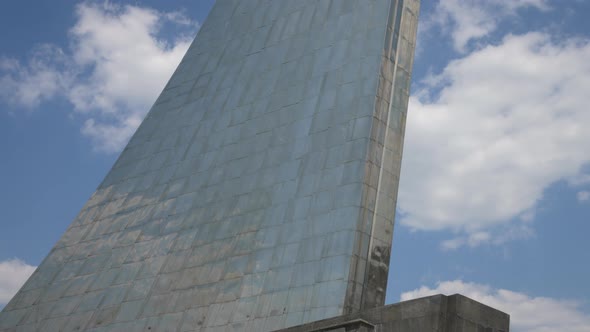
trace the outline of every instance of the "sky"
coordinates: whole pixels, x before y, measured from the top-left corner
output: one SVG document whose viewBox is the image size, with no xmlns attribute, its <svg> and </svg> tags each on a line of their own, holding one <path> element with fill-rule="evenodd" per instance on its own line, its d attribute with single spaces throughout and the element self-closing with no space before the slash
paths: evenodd
<svg viewBox="0 0 590 332">
<path fill-rule="evenodd" d="M 590 156 L 590 112 L 586 98 L 590 92 L 590 0 L 424 0 L 422 5 L 412 85 L 386 303 L 391 303 L 439 293 L 460 293 L 511 314 L 512 331 L 590 331 Z M 0 308 L 5 305 L 52 247 L 99 184 L 175 69 L 213 4 L 214 0 L 126 1 L 21 1 L 0 2 L 0 147 Z"/>
</svg>

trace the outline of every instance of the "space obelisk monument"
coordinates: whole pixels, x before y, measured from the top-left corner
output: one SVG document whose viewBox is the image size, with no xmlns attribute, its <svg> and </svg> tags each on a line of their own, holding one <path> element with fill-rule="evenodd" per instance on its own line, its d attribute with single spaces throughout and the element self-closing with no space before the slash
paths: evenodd
<svg viewBox="0 0 590 332">
<path fill-rule="evenodd" d="M 31 277 L 0 314 L 0 332 L 35 331 L 273 331 L 287 328 L 291 331 L 477 331 L 507 331 L 508 316 L 460 296 L 434 296 L 384 307 L 411 75 L 420 0 L 218 0 L 177 69 L 100 186 Z"/>
</svg>

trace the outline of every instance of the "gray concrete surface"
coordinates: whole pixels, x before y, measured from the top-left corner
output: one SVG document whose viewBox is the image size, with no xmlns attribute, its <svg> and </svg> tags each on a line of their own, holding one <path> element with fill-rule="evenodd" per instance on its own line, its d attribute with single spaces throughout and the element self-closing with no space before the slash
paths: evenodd
<svg viewBox="0 0 590 332">
<path fill-rule="evenodd" d="M 509 332 L 509 315 L 468 298 L 461 295 L 456 294 L 451 296 L 437 295 L 398 303 L 351 314 L 284 329 L 279 332 L 427 332 Z"/>
</svg>

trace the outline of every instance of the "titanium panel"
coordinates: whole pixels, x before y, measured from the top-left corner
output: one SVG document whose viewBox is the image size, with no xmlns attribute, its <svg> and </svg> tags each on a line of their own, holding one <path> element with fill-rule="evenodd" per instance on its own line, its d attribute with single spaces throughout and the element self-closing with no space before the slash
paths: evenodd
<svg viewBox="0 0 590 332">
<path fill-rule="evenodd" d="M 0 331 L 144 331 L 224 331 L 229 330 L 270 331 L 383 305 L 387 276 L 419 0 L 218 0 L 178 68 L 107 176 L 33 275 L 0 314 Z"/>
</svg>

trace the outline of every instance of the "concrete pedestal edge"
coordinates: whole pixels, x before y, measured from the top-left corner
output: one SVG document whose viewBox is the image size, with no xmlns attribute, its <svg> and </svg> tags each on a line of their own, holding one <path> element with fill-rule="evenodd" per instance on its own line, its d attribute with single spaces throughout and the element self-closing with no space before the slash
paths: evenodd
<svg viewBox="0 0 590 332">
<path fill-rule="evenodd" d="M 425 331 L 448 332 L 509 332 L 510 315 L 459 294 L 448 296 L 439 294 L 432 296 L 411 300 L 359 312 L 318 321 L 281 330 L 281 332 L 405 332 L 420 332 Z"/>
</svg>

